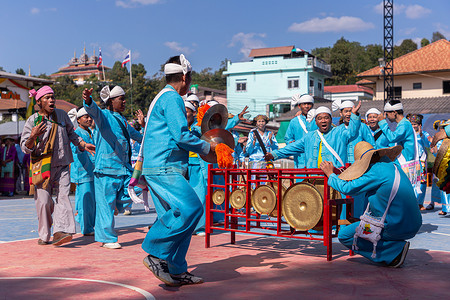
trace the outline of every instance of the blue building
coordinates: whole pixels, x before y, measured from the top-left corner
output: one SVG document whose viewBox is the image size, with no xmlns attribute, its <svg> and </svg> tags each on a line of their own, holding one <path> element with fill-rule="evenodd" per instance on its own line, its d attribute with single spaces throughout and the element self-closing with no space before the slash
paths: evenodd
<svg viewBox="0 0 450 300">
<path fill-rule="evenodd" d="M 255 49 L 250 52 L 251 61 L 233 63 L 228 60 L 227 69 L 223 74 L 227 76 L 227 102 L 228 110 L 234 114 L 239 113 L 245 105 L 248 105 L 251 115 L 265 114 L 271 117 L 275 117 L 291 109 L 291 96 L 295 94 L 309 94 L 316 98 L 324 98 L 324 79 L 332 76 L 331 67 L 304 50 L 291 46 Z"/>
</svg>

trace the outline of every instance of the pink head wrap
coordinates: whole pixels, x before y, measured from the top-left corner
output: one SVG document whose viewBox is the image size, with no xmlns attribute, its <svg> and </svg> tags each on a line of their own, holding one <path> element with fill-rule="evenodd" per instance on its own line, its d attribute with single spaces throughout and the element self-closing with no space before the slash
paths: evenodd
<svg viewBox="0 0 450 300">
<path fill-rule="evenodd" d="M 29 98 L 35 97 L 36 100 L 38 100 L 43 96 L 47 94 L 54 94 L 54 92 L 51 87 L 47 86 L 42 86 L 36 93 L 36 90 L 34 89 L 30 90 L 29 93 Z"/>
</svg>

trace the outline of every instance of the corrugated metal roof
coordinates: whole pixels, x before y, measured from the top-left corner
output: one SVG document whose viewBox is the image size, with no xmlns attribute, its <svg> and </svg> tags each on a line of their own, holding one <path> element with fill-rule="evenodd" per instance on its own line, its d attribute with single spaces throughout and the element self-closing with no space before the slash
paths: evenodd
<svg viewBox="0 0 450 300">
<path fill-rule="evenodd" d="M 9 73 L 4 71 L 0 71 L 0 78 L 6 78 L 16 80 L 20 80 L 32 82 L 34 84 L 52 84 L 55 82 L 52 80 L 46 79 L 29 76 L 22 75 Z"/>
<path fill-rule="evenodd" d="M 369 88 L 362 86 L 360 86 L 355 84 L 353 85 L 347 85 L 329 86 L 325 86 L 324 88 L 324 92 L 337 93 L 360 92 L 365 92 L 370 94 L 373 95 L 373 90 Z"/>
</svg>

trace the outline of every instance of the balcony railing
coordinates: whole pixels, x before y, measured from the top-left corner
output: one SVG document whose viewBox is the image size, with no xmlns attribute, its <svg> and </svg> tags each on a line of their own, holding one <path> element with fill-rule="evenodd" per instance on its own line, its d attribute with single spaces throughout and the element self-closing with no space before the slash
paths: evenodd
<svg viewBox="0 0 450 300">
<path fill-rule="evenodd" d="M 326 63 L 319 59 L 315 58 L 309 57 L 307 61 L 307 65 L 310 66 L 312 66 L 326 71 L 331 73 L 331 65 L 326 64 Z"/>
</svg>

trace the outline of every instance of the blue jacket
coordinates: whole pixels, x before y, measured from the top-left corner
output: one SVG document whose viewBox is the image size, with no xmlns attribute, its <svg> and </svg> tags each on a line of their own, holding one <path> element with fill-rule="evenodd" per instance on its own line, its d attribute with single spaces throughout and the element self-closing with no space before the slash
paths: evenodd
<svg viewBox="0 0 450 300">
<path fill-rule="evenodd" d="M 254 130 L 250 131 L 247 142 L 246 147 L 246 152 L 249 157 L 249 161 L 264 161 L 264 154 L 259 142 L 255 135 Z M 275 136 L 270 130 L 266 130 L 261 138 L 268 153 L 278 149 L 278 144 Z M 254 141 L 256 143 L 253 145 Z"/>
<path fill-rule="evenodd" d="M 303 129 L 299 122 L 298 117 L 294 117 L 290 122 L 284 138 L 287 145 L 288 144 L 297 141 L 307 134 Z M 310 122 L 307 121 L 305 116 L 303 114 L 299 116 L 303 122 L 308 132 L 314 131 L 318 128 L 314 119 Z M 296 168 L 305 168 L 306 164 L 305 158 L 303 152 L 298 155 L 294 155 L 294 162 Z"/>
<path fill-rule="evenodd" d="M 153 175 L 170 172 L 177 172 L 184 175 L 187 170 L 189 151 L 205 155 L 209 153 L 210 149 L 210 144 L 194 135 L 188 128 L 184 103 L 181 97 L 172 86 L 166 84 L 166 88 L 173 90 L 163 93 L 155 104 L 148 121 L 147 132 L 142 146 L 144 155 L 143 168 L 142 175 Z"/>
<path fill-rule="evenodd" d="M 336 174 L 331 174 L 328 181 L 328 185 L 343 194 L 352 196 L 359 195 L 363 195 L 368 201 L 370 205 L 370 211 L 375 216 L 380 217 L 384 214 L 394 182 L 395 174 L 394 164 L 386 157 L 382 157 L 379 162 L 370 165 L 366 172 L 360 177 L 350 181 L 340 180 Z M 422 219 L 413 188 L 406 174 L 399 168 L 398 169 L 401 177 L 398 191 L 392 202 L 387 214 L 383 236 L 393 240 L 402 240 L 412 238 L 418 231 L 422 224 Z"/>
<path fill-rule="evenodd" d="M 272 152 L 274 159 L 286 158 L 286 157 L 300 153 L 305 153 L 306 167 L 309 168 L 318 168 L 319 147 L 321 142 L 321 140 L 317 129 L 305 135 L 303 138 L 290 144 L 283 148 Z M 336 152 L 344 163 L 347 163 L 347 147 L 349 140 L 353 138 L 358 134 L 361 123 L 360 117 L 352 114 L 348 128 L 344 126 L 330 127 L 330 130 L 326 133 L 322 135 L 328 143 Z M 322 161 L 331 161 L 335 167 L 343 167 L 334 156 L 327 148 L 325 145 L 322 145 Z"/>
<path fill-rule="evenodd" d="M 378 130 L 372 131 L 371 129 L 371 132 L 374 137 L 375 143 L 375 148 L 378 149 L 390 147 L 390 144 L 386 137 L 382 131 L 381 128 L 376 129 Z M 381 134 L 375 141 L 375 135 L 379 132 L 381 132 Z"/>
<path fill-rule="evenodd" d="M 71 147 L 74 159 L 74 162 L 71 164 L 70 171 L 71 182 L 79 184 L 81 183 L 90 182 L 94 180 L 94 163 L 95 157 L 86 151 L 80 151 L 78 147 L 71 144 Z M 96 130 L 94 130 L 89 132 L 79 127 L 74 131 L 87 143 L 94 144 L 95 134 L 96 136 Z"/>
<path fill-rule="evenodd" d="M 349 141 L 348 148 L 348 163 L 352 164 L 355 160 L 354 159 L 354 148 L 358 142 L 365 141 L 369 143 L 373 146 L 375 147 L 375 141 L 373 136 L 372 136 L 370 128 L 366 124 L 362 123 L 360 128 L 359 133 L 355 138 Z"/>
<path fill-rule="evenodd" d="M 415 159 L 415 133 L 413 128 L 410 122 L 404 117 L 398 124 L 395 131 L 390 130 L 386 120 L 379 121 L 379 125 L 384 134 L 389 142 L 390 143 L 395 143 L 403 147 L 402 153 L 404 157 L 407 162 Z"/>
<path fill-rule="evenodd" d="M 133 171 L 130 160 L 130 136 L 134 141 L 142 142 L 142 135 L 131 126 L 120 113 L 114 112 L 107 109 L 100 109 L 93 100 L 89 106 L 84 103 L 84 106 L 87 112 L 94 120 L 98 131 L 95 142 L 96 147 L 95 164 L 94 172 L 102 174 L 119 176 L 128 175 Z M 128 133 L 127 137 L 118 122 L 120 121 Z"/>
</svg>

